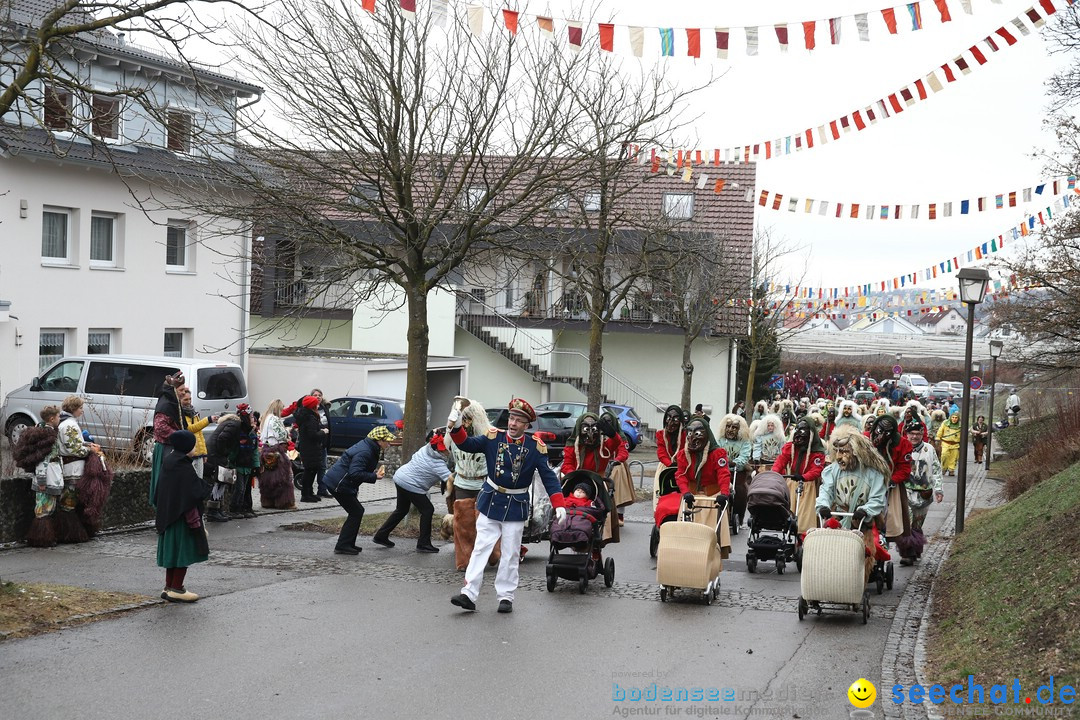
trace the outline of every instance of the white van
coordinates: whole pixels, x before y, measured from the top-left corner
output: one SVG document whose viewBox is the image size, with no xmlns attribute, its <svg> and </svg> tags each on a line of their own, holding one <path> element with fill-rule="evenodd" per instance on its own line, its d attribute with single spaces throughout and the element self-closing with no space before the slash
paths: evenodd
<svg viewBox="0 0 1080 720">
<path fill-rule="evenodd" d="M 205 359 L 100 354 L 62 358 L 28 384 L 16 389 L 7 395 L 0 410 L 0 425 L 13 445 L 23 430 L 40 422 L 40 410 L 49 405 L 60 406 L 67 396 L 75 394 L 85 398 L 84 413 L 79 425 L 105 447 L 120 449 L 136 449 L 146 458 L 151 458 L 153 446 L 152 432 L 154 407 L 165 376 L 181 371 L 193 393 L 192 405 L 202 417 L 234 411 L 238 404 L 248 402 L 246 382 L 242 368 L 238 364 Z"/>
</svg>

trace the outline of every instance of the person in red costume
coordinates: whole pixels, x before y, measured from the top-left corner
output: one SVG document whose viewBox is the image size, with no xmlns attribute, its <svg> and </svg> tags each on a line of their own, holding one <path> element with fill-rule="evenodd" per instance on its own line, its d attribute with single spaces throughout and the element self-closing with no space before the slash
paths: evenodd
<svg viewBox="0 0 1080 720">
<path fill-rule="evenodd" d="M 699 494 L 711 496 L 730 496 L 730 474 L 729 461 L 726 451 L 718 446 L 704 417 L 695 415 L 688 421 L 686 429 L 687 436 L 685 449 L 678 454 L 676 480 L 681 494 L 670 493 L 661 497 L 655 511 L 655 520 L 659 526 L 661 520 L 677 513 L 681 500 L 692 503 L 694 495 Z"/>
<path fill-rule="evenodd" d="M 671 467 L 676 465 L 676 459 L 678 454 L 684 447 L 686 436 L 684 428 L 685 414 L 679 405 L 669 405 L 665 411 L 663 423 L 663 428 L 657 431 L 656 435 L 657 457 L 662 467 Z"/>
<path fill-rule="evenodd" d="M 905 484 L 911 473 L 911 460 L 913 449 L 911 442 L 900 433 L 897 419 L 890 415 L 886 415 L 879 418 L 869 436 L 872 444 L 891 469 L 891 477 L 888 482 L 887 507 L 891 503 L 900 503 L 901 509 L 900 513 L 890 513 L 887 519 L 885 535 L 888 540 L 895 542 L 910 535 L 910 514 Z"/>
<path fill-rule="evenodd" d="M 594 413 L 586 412 L 578 419 L 570 441 L 565 448 L 561 471 L 563 475 L 580 469 L 592 471 L 602 476 L 606 473 L 610 463 L 626 461 L 630 455 L 625 441 L 619 434 L 609 417 L 602 418 Z"/>
<path fill-rule="evenodd" d="M 788 481 L 791 511 L 797 514 L 799 532 L 803 533 L 816 526 L 815 507 L 822 471 L 826 465 L 826 457 L 823 444 L 819 435 L 817 421 L 820 415 L 809 415 L 797 421 L 791 442 L 785 443 L 779 456 L 773 464 L 772 471 L 789 476 Z M 802 495 L 798 496 L 798 487 L 802 481 Z"/>
</svg>

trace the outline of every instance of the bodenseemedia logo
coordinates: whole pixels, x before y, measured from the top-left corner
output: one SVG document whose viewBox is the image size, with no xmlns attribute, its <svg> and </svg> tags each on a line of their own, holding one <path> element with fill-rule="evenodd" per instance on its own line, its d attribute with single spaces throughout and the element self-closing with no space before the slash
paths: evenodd
<svg viewBox="0 0 1080 720">
<path fill-rule="evenodd" d="M 895 704 L 911 703 L 916 704 L 930 703 L 937 705 L 945 704 L 962 705 L 1013 705 L 1030 706 L 1037 704 L 1042 706 L 1055 705 L 1072 705 L 1076 699 L 1076 691 L 1073 686 L 1056 682 L 1054 676 L 1033 691 L 1024 689 L 1019 678 L 1007 683 L 992 684 L 986 687 L 976 681 L 974 675 L 969 675 L 966 682 L 948 686 L 937 684 L 926 686 L 915 684 L 908 686 L 897 684 L 892 687 L 890 699 Z"/>
</svg>

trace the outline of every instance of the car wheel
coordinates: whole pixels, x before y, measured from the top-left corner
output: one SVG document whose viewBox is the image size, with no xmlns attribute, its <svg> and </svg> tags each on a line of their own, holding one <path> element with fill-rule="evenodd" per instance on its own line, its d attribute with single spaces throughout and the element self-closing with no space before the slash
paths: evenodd
<svg viewBox="0 0 1080 720">
<path fill-rule="evenodd" d="M 6 433 L 9 441 L 12 446 L 16 445 L 23 431 L 35 425 L 30 418 L 19 414 L 7 422 Z"/>
<path fill-rule="evenodd" d="M 134 444 L 134 448 L 139 458 L 148 465 L 152 465 L 155 443 L 152 431 L 144 430 L 137 435 Z"/>
</svg>

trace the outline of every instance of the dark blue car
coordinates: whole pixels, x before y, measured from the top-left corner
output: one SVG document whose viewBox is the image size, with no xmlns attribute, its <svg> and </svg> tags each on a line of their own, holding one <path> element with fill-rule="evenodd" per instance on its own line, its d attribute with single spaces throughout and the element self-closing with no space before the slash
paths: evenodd
<svg viewBox="0 0 1080 720">
<path fill-rule="evenodd" d="M 330 401 L 329 417 L 331 444 L 331 450 L 345 450 L 366 437 L 368 433 L 378 425 L 390 426 L 393 430 L 395 422 L 404 418 L 404 400 L 377 396 L 349 396 L 336 398 Z"/>
</svg>

